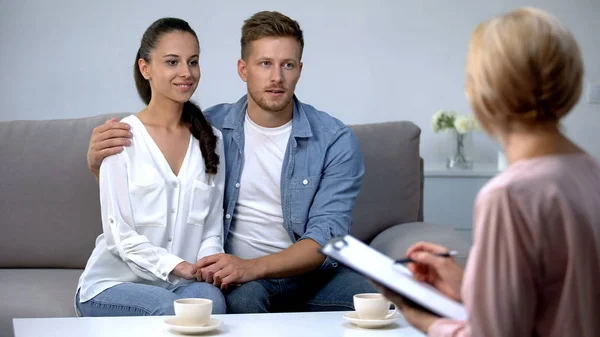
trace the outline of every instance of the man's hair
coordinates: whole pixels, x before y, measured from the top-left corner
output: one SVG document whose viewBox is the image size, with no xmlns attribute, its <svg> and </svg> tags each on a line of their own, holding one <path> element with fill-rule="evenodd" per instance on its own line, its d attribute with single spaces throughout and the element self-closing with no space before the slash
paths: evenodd
<svg viewBox="0 0 600 337">
<path fill-rule="evenodd" d="M 241 55 L 242 59 L 246 60 L 249 52 L 251 42 L 266 37 L 294 37 L 300 44 L 300 57 L 302 55 L 304 44 L 303 33 L 298 22 L 281 13 L 274 11 L 261 11 L 253 15 L 245 21 L 242 27 L 241 44 Z"/>
</svg>

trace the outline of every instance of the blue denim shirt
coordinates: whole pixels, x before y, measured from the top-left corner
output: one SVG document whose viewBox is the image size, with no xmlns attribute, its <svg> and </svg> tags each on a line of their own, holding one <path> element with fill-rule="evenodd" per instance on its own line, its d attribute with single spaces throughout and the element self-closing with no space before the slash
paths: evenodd
<svg viewBox="0 0 600 337">
<path fill-rule="evenodd" d="M 348 234 L 352 223 L 352 211 L 361 188 L 364 171 L 364 164 L 358 141 L 352 130 L 340 121 L 321 111 L 307 104 L 302 103 L 294 96 L 292 130 L 283 162 L 280 183 L 283 224 L 293 243 L 308 237 L 323 246 L 332 238 Z M 224 237 L 226 241 L 230 229 L 239 193 L 239 184 L 244 163 L 244 123 L 247 105 L 247 95 L 234 104 L 220 104 L 207 109 L 204 113 L 209 122 L 222 132 L 225 150 L 226 172 L 224 207 Z M 331 260 L 327 259 L 321 268 L 336 266 Z"/>
</svg>

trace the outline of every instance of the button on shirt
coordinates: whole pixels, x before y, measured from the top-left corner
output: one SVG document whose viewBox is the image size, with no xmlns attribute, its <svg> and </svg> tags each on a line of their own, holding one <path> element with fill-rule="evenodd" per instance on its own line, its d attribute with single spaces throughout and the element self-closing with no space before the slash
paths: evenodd
<svg viewBox="0 0 600 337">
<path fill-rule="evenodd" d="M 364 171 L 364 163 L 358 140 L 350 128 L 331 116 L 307 104 L 303 104 L 294 96 L 293 105 L 292 128 L 281 169 L 280 182 L 283 225 L 293 242 L 305 239 L 312 239 L 323 247 L 331 238 L 349 234 L 352 219 L 352 211 L 361 188 Z M 245 163 L 245 139 L 244 126 L 247 104 L 247 95 L 234 104 L 220 104 L 205 110 L 204 114 L 211 124 L 219 129 L 223 134 L 228 171 L 226 180 L 225 199 L 224 234 L 227 242 L 230 227 L 235 226 L 235 214 L 240 191 L 244 186 L 240 182 Z M 321 268 L 329 268 L 334 266 L 331 259 L 327 258 Z M 242 186 L 236 187 L 239 182 Z"/>
<path fill-rule="evenodd" d="M 216 152 L 221 157 L 217 175 L 206 174 L 204 161 L 196 138 L 192 137 L 178 176 L 174 174 L 159 148 L 138 118 L 132 114 L 121 121 L 130 124 L 133 135 L 132 144 L 119 154 L 105 158 L 100 169 L 100 196 L 103 233 L 97 238 L 95 248 L 79 281 L 81 303 L 91 299 L 104 290 L 123 282 L 143 283 L 171 289 L 185 280 L 170 274 L 176 265 L 184 261 L 192 263 L 205 256 L 223 252 L 223 201 L 225 174 L 225 161 L 221 132 L 213 128 L 218 139 Z"/>
</svg>

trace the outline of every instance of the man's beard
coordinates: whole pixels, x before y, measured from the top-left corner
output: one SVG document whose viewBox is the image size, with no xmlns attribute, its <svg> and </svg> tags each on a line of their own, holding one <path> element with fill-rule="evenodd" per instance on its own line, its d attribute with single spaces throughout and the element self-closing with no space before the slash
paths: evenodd
<svg viewBox="0 0 600 337">
<path fill-rule="evenodd" d="M 253 92 L 252 91 L 248 91 L 251 97 L 261 109 L 271 112 L 279 112 L 284 110 L 291 102 L 293 98 L 293 94 L 287 99 L 285 101 L 281 101 L 281 104 L 271 105 L 269 105 L 267 101 L 263 98 L 266 96 L 255 96 Z"/>
</svg>

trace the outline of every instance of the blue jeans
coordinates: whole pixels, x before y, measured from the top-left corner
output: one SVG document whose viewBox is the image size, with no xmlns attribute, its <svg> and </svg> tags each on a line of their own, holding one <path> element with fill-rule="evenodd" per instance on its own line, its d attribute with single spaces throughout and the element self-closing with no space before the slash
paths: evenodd
<svg viewBox="0 0 600 337">
<path fill-rule="evenodd" d="M 377 292 L 375 288 L 365 278 L 345 267 L 340 266 L 324 271 L 318 271 L 295 277 L 283 279 L 258 280 L 246 283 L 227 291 L 225 296 L 229 313 L 255 313 L 278 312 L 316 311 L 347 311 L 354 310 L 353 301 L 353 296 L 358 293 Z"/>
<path fill-rule="evenodd" d="M 174 315 L 174 301 L 181 298 L 205 298 L 213 300 L 213 314 L 223 314 L 227 311 L 224 297 L 220 289 L 215 287 L 211 284 L 202 282 L 195 282 L 180 286 L 173 291 L 168 290 L 160 287 L 149 285 L 133 283 L 123 283 L 107 289 L 84 303 L 80 303 L 79 291 L 76 296 L 76 301 L 77 307 L 81 314 L 86 317 L 127 316 L 151 316 Z"/>
</svg>

